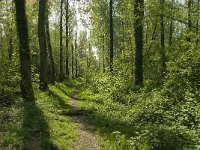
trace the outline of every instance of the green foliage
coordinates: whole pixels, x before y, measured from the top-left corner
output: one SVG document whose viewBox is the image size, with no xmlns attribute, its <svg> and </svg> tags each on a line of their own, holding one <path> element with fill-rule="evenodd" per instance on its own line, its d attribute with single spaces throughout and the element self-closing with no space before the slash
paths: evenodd
<svg viewBox="0 0 200 150">
<path fill-rule="evenodd" d="M 166 87 L 171 80 L 167 80 L 163 86 L 163 88 L 157 89 L 150 84 L 148 84 L 143 88 L 138 91 L 134 91 L 135 88 L 131 86 L 122 77 L 113 75 L 112 78 L 108 75 L 105 74 L 94 77 L 94 79 L 88 90 L 83 90 L 78 96 L 80 99 L 81 106 L 85 109 L 92 112 L 91 122 L 99 129 L 100 134 L 102 134 L 107 138 L 104 142 L 105 149 L 125 149 L 144 149 L 156 149 L 160 150 L 165 149 L 181 149 L 191 147 L 197 147 L 199 139 L 199 123 L 200 119 L 199 108 L 199 104 L 196 97 L 190 97 L 186 96 L 184 101 L 177 101 L 175 97 L 166 95 Z M 184 81 L 184 79 L 189 80 L 186 76 L 179 76 L 179 81 Z M 179 82 L 173 81 L 174 85 L 179 84 Z M 180 91 L 175 89 L 174 93 Z M 197 91 L 194 88 L 193 91 Z"/>
<path fill-rule="evenodd" d="M 190 99 L 190 98 L 195 99 L 198 103 L 199 101 L 200 78 L 199 80 L 200 73 L 200 54 L 199 50 L 195 49 L 191 49 L 182 55 L 177 59 L 176 60 L 169 63 L 168 65 L 169 71 L 167 81 L 165 85 L 165 87 L 169 97 L 171 97 L 175 100 L 178 101 L 184 101 Z"/>
</svg>

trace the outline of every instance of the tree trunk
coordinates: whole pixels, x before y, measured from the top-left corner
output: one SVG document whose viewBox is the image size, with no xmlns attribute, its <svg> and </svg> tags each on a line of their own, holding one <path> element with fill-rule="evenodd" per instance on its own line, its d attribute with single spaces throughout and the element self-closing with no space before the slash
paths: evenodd
<svg viewBox="0 0 200 150">
<path fill-rule="evenodd" d="M 199 12 L 200 14 L 199 9 L 200 11 L 199 3 L 200 5 L 199 0 L 197 0 L 197 14 L 196 27 L 196 38 L 197 36 L 196 42 L 196 46 L 198 49 L 199 41 L 199 37 L 200 39 L 199 32 Z"/>
<path fill-rule="evenodd" d="M 13 38 L 12 40 L 13 36 L 12 38 L 13 34 L 12 36 L 13 33 L 11 25 L 12 25 L 12 19 L 13 15 L 11 18 L 11 23 L 9 20 L 7 24 L 8 24 L 8 39 L 9 37 L 8 42 L 9 42 L 8 46 L 9 44 L 8 49 L 8 53 L 9 61 L 12 61 L 13 47 Z M 8 0 L 6 0 L 7 11 L 6 9 L 7 13 L 7 14 L 11 12 L 13 13 L 13 3 L 12 1 L 12 5 L 10 9 L 9 10 Z M 8 17 L 10 18 L 9 14 Z"/>
<path fill-rule="evenodd" d="M 71 64 L 72 67 L 72 79 L 74 79 L 74 47 L 72 42 L 71 46 L 72 50 L 72 61 L 71 59 L 72 63 L 71 61 L 72 65 Z"/>
<path fill-rule="evenodd" d="M 114 71 L 113 70 L 113 0 L 110 0 L 110 15 L 109 13 L 110 17 L 110 72 Z"/>
<path fill-rule="evenodd" d="M 13 47 L 13 42 L 12 37 L 10 37 L 9 42 L 8 55 L 9 53 L 9 61 L 12 61 Z M 13 33 L 12 32 L 12 31 L 11 29 L 9 34 Z"/>
<path fill-rule="evenodd" d="M 103 60 L 102 64 L 103 62 L 102 66 L 103 64 L 103 73 L 105 73 L 105 34 L 103 32 L 103 48 L 102 46 L 103 51 L 103 55 L 102 58 L 103 56 L 102 62 Z"/>
<path fill-rule="evenodd" d="M 166 70 L 166 63 L 165 48 L 165 33 L 164 18 L 164 14 L 163 16 L 164 12 L 163 12 L 165 0 L 160 0 L 161 15 L 160 16 L 160 26 L 161 38 L 160 36 L 161 40 L 160 38 L 161 50 L 160 49 L 161 57 L 161 72 L 163 78 L 164 76 L 164 74 Z"/>
<path fill-rule="evenodd" d="M 28 35 L 27 20 L 25 10 L 25 0 L 15 0 L 16 14 L 16 18 L 17 28 L 19 40 L 19 49 L 20 63 L 21 79 L 21 83 L 20 85 L 22 97 L 25 101 L 34 101 L 34 94 L 32 86 L 31 77 L 31 70 L 30 51 L 29 46 Z"/>
<path fill-rule="evenodd" d="M 134 25 L 135 37 L 135 69 L 135 85 L 139 86 L 143 86 L 143 29 L 144 11 L 144 0 L 135 0 L 134 7 L 135 21 Z"/>
<path fill-rule="evenodd" d="M 188 38 L 187 36 L 187 42 L 191 43 L 189 42 L 191 42 L 190 32 L 191 34 L 192 28 L 192 23 L 191 12 L 192 0 L 188 0 L 188 36 L 187 34 Z"/>
<path fill-rule="evenodd" d="M 60 81 L 63 81 L 64 79 L 63 62 L 63 47 L 62 40 L 63 42 L 62 31 L 63 33 L 62 23 L 63 9 L 63 0 L 61 0 L 60 3 L 60 11 L 61 9 L 60 16 L 60 73 L 59 77 Z"/>
<path fill-rule="evenodd" d="M 170 18 L 170 22 L 169 33 L 169 46 L 171 47 L 172 46 L 173 34 L 174 27 L 173 26 L 173 22 L 175 22 L 171 19 Z M 171 10 L 173 14 L 174 10 L 173 12 L 175 0 L 172 0 L 171 4 L 172 2 L 172 10 Z"/>
<path fill-rule="evenodd" d="M 49 16 L 48 18 L 49 14 L 49 10 L 48 8 L 46 22 L 45 22 L 46 24 L 46 33 L 47 47 L 49 55 L 48 54 L 49 58 L 50 66 L 49 64 L 50 68 L 49 69 L 50 71 L 50 75 L 49 73 L 50 77 L 50 81 L 49 82 L 54 85 L 55 83 L 55 69 L 53 56 L 51 42 L 50 36 L 49 25 Z"/>
<path fill-rule="evenodd" d="M 39 0 L 39 9 L 38 26 L 38 35 L 40 51 L 40 89 L 44 91 L 46 91 L 48 88 L 48 73 L 47 56 L 47 49 L 46 40 L 45 23 L 46 17 L 45 15 L 46 11 L 46 7 L 47 1 L 45 0 Z"/>
<path fill-rule="evenodd" d="M 69 59 L 69 52 L 68 54 L 69 48 L 69 4 L 68 0 L 66 0 L 66 79 L 69 79 L 69 62 L 68 57 Z"/>
<path fill-rule="evenodd" d="M 76 34 L 75 47 L 75 77 L 78 78 L 78 52 L 77 47 L 78 49 L 77 44 L 77 32 Z"/>
</svg>

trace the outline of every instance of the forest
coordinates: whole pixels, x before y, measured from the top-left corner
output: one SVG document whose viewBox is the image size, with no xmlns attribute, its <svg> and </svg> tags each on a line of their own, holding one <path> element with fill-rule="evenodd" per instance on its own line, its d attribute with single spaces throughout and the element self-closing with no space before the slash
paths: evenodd
<svg viewBox="0 0 200 150">
<path fill-rule="evenodd" d="M 0 150 L 200 150 L 200 0 L 0 0 Z"/>
</svg>

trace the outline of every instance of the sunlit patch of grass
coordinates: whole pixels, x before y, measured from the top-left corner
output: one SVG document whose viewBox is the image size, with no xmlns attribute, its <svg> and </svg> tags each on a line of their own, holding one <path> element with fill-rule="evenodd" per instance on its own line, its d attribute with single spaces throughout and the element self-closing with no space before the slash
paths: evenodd
<svg viewBox="0 0 200 150">
<path fill-rule="evenodd" d="M 64 90 L 66 87 L 63 83 L 59 83 L 54 86 L 49 87 L 49 92 L 43 93 L 39 93 L 38 96 L 38 104 L 43 111 L 45 116 L 46 117 L 48 122 L 50 135 L 50 140 L 60 149 L 64 149 L 62 150 L 68 149 L 73 147 L 75 143 L 78 139 L 78 136 L 76 132 L 76 128 L 79 126 L 75 123 L 75 119 L 68 116 L 64 115 L 60 112 L 71 110 L 73 108 L 70 104 L 70 100 L 69 96 L 64 93 L 63 91 L 56 87 L 59 86 L 63 87 Z"/>
<path fill-rule="evenodd" d="M 97 134 L 98 134 L 102 137 L 100 141 L 101 145 L 102 148 L 106 150 L 115 149 L 132 149 L 130 146 L 130 141 L 128 141 L 130 134 L 133 134 L 134 130 L 135 129 L 127 124 L 126 124 L 123 113 L 127 112 L 128 108 L 121 104 L 115 103 L 110 100 L 101 100 L 96 97 L 96 95 L 89 90 L 82 88 L 76 97 L 81 108 L 87 111 L 91 112 L 89 120 L 90 124 L 92 124 L 96 129 Z"/>
<path fill-rule="evenodd" d="M 69 88 L 64 84 L 58 83 L 54 86 L 50 86 L 49 91 L 45 92 L 35 91 L 36 99 L 35 103 L 25 103 L 21 102 L 11 108 L 6 108 L 9 110 L 1 110 L 0 114 L 3 114 L 0 119 L 0 149 L 31 149 L 35 150 L 54 149 L 54 150 L 59 149 L 65 150 L 72 149 L 79 137 L 78 133 L 76 133 L 76 129 L 78 128 L 78 124 L 76 123 L 75 118 L 67 116 L 62 112 L 69 112 L 72 108 L 69 96 L 74 92 L 75 88 Z"/>
</svg>

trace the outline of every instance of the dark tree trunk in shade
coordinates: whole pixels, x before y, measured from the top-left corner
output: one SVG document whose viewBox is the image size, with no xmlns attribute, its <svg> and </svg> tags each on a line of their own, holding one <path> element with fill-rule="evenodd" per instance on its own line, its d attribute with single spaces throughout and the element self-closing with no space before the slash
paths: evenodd
<svg viewBox="0 0 200 150">
<path fill-rule="evenodd" d="M 13 17 L 12 15 L 11 22 L 9 20 L 8 22 L 7 26 L 8 24 L 8 36 L 7 34 L 8 38 L 8 42 L 9 44 L 8 49 L 8 53 L 9 61 L 12 61 L 13 47 L 13 36 L 12 38 L 13 34 L 12 27 L 11 28 Z M 6 0 L 7 12 L 8 13 L 10 13 L 10 11 L 13 15 L 13 2 L 12 0 L 12 5 L 9 10 L 8 1 L 9 0 Z"/>
<path fill-rule="evenodd" d="M 192 30 L 192 18 L 191 13 L 192 9 L 191 11 L 192 7 L 191 9 L 192 6 L 192 2 L 194 2 L 192 0 L 188 0 L 188 29 L 187 42 L 191 42 L 191 39 L 190 34 Z"/>
<path fill-rule="evenodd" d="M 74 48 L 73 44 L 71 44 L 72 55 L 71 64 L 72 62 L 71 68 L 72 66 L 71 70 L 72 68 L 72 79 L 74 79 Z"/>
<path fill-rule="evenodd" d="M 172 44 L 173 37 L 174 27 L 174 22 L 171 18 L 170 20 L 170 24 L 169 31 L 169 45 L 171 48 Z M 173 14 L 175 0 L 172 0 L 171 3 L 172 7 L 171 10 Z"/>
<path fill-rule="evenodd" d="M 102 61 L 103 65 L 102 63 L 103 67 L 103 73 L 105 73 L 105 34 L 103 32 L 103 45 L 102 49 L 103 51 L 102 50 L 103 54 L 102 58 L 103 57 L 102 59 L 103 63 Z"/>
<path fill-rule="evenodd" d="M 12 37 L 10 37 L 9 42 L 8 53 L 9 57 L 9 61 L 12 61 L 13 47 L 13 42 Z M 12 32 L 11 30 L 10 34 Z"/>
<path fill-rule="evenodd" d="M 166 70 L 166 62 L 165 47 L 165 31 L 164 18 L 164 14 L 163 10 L 164 8 L 165 0 L 160 0 L 161 15 L 160 16 L 160 31 L 161 35 L 160 33 L 161 37 L 160 36 L 161 40 L 160 38 L 161 49 L 160 51 L 161 55 L 161 71 L 162 77 L 163 77 Z"/>
<path fill-rule="evenodd" d="M 19 40 L 19 50 L 20 62 L 21 80 L 20 89 L 21 87 L 21 92 L 22 96 L 25 101 L 34 101 L 34 94 L 32 86 L 31 77 L 31 69 L 30 52 L 28 36 L 27 20 L 25 10 L 25 0 L 15 0 L 16 14 L 16 18 L 17 28 Z"/>
<path fill-rule="evenodd" d="M 200 14 L 199 16 L 200 10 L 200 3 L 199 2 L 200 0 L 197 0 L 197 7 L 198 13 L 197 11 L 198 15 L 197 13 L 196 27 L 196 38 L 197 36 L 196 43 L 196 47 L 198 47 L 200 38 L 199 31 L 199 22 Z"/>
<path fill-rule="evenodd" d="M 66 0 L 66 79 L 69 79 L 69 4 L 68 0 Z"/>
<path fill-rule="evenodd" d="M 142 86 L 143 86 L 143 28 L 144 10 L 144 0 L 135 0 L 134 7 L 135 20 L 134 24 L 135 40 L 135 85 Z"/>
<path fill-rule="evenodd" d="M 47 56 L 47 49 L 46 38 L 45 25 L 46 15 L 45 17 L 46 11 L 46 7 L 47 1 L 45 0 L 39 0 L 39 9 L 38 26 L 38 35 L 40 51 L 40 89 L 44 91 L 46 91 L 48 88 L 48 73 Z"/>
<path fill-rule="evenodd" d="M 78 53 L 77 40 L 77 33 L 76 33 L 75 46 L 75 77 L 78 78 Z"/>
<path fill-rule="evenodd" d="M 113 70 L 113 0 L 110 0 L 110 5 L 109 3 L 110 9 L 110 15 L 109 13 L 110 17 L 110 72 L 114 71 Z"/>
<path fill-rule="evenodd" d="M 54 86 L 55 82 L 55 69 L 53 56 L 51 42 L 49 27 L 49 16 L 48 18 L 49 14 L 49 9 L 47 9 L 47 13 L 46 24 L 46 35 L 47 45 L 49 60 L 49 64 L 50 62 L 49 67 L 50 72 L 49 74 L 50 78 L 49 79 L 49 83 L 53 84 Z"/>
<path fill-rule="evenodd" d="M 63 63 L 63 44 L 62 43 L 63 39 L 62 34 L 63 36 L 63 29 L 62 25 L 64 24 L 62 22 L 63 18 L 62 20 L 63 16 L 63 0 L 60 0 L 60 12 L 61 10 L 60 15 L 60 69 L 59 80 L 62 81 L 64 80 L 64 76 Z"/>
</svg>

